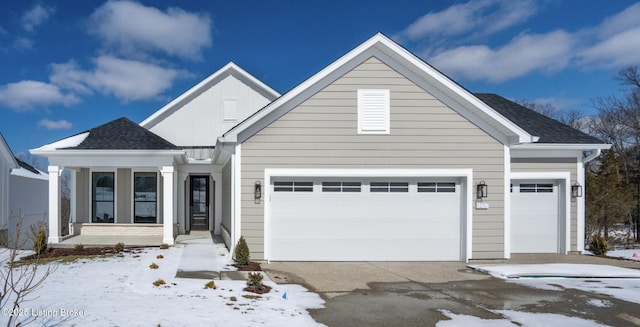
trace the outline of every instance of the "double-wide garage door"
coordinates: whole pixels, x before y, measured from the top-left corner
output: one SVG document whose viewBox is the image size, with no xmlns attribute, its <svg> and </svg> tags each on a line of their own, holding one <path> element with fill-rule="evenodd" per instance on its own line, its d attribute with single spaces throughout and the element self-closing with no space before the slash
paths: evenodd
<svg viewBox="0 0 640 327">
<path fill-rule="evenodd" d="M 271 184 L 269 241 L 270 260 L 315 261 L 420 261 L 436 260 L 457 261 L 461 259 L 461 185 L 459 180 L 451 180 L 363 178 L 291 178 L 275 178 Z"/>
</svg>

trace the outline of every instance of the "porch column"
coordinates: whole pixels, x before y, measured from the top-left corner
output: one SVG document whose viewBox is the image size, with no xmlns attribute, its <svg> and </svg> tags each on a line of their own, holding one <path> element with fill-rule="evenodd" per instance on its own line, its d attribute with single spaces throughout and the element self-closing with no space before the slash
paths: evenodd
<svg viewBox="0 0 640 327">
<path fill-rule="evenodd" d="M 76 178 L 77 170 L 75 169 L 71 169 L 70 172 L 69 188 L 70 196 L 70 205 L 69 228 L 69 235 L 74 235 L 74 224 L 76 220 L 77 209 L 76 205 L 77 201 L 76 186 L 76 182 L 77 176 Z"/>
<path fill-rule="evenodd" d="M 174 172 L 175 168 L 172 166 L 161 166 L 161 172 L 163 179 L 163 243 L 174 245 L 173 229 L 174 213 Z"/>
<path fill-rule="evenodd" d="M 60 227 L 61 223 L 60 208 L 60 174 L 61 170 L 59 166 L 48 166 L 49 182 L 49 213 L 49 233 L 48 242 L 55 244 L 60 242 L 61 238 Z"/>
</svg>

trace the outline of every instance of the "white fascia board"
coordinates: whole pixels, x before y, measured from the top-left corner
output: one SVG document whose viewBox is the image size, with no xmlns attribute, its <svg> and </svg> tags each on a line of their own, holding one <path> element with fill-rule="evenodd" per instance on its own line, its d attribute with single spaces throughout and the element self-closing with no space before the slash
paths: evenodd
<svg viewBox="0 0 640 327">
<path fill-rule="evenodd" d="M 94 156 L 145 156 L 149 157 L 170 156 L 180 156 L 185 154 L 185 151 L 181 150 L 102 150 L 80 149 L 46 150 L 42 150 L 40 148 L 29 150 L 33 154 L 47 157 L 54 156 L 85 156 L 89 157 Z"/>
<path fill-rule="evenodd" d="M 515 137 L 502 138 L 501 142 L 516 143 L 536 142 L 539 138 L 531 135 L 495 111 L 463 88 L 404 48 L 382 34 L 378 33 L 332 63 L 259 111 L 227 132 L 224 137 L 235 137 L 241 142 L 256 133 L 270 122 L 258 124 L 263 119 L 268 120 L 271 113 L 281 109 L 287 111 L 294 108 L 286 104 L 306 92 L 311 95 L 315 92 L 308 92 L 315 86 L 333 74 L 342 70 L 351 62 L 371 49 L 375 49 L 398 62 L 403 61 L 406 69 L 415 71 L 416 76 L 424 80 L 429 79 L 438 84 L 442 94 L 451 93 L 446 96 L 455 95 L 459 102 L 475 108 L 486 116 L 484 120 L 494 129 L 510 133 Z M 277 119 L 279 115 L 273 115 L 271 119 Z"/>
<path fill-rule="evenodd" d="M 513 150 L 573 150 L 583 150 L 587 151 L 592 150 L 598 150 L 596 149 L 605 150 L 611 148 L 611 144 L 571 144 L 549 143 L 532 143 L 528 144 L 522 144 L 512 145 L 511 148 Z"/>
<path fill-rule="evenodd" d="M 249 73 L 232 62 L 230 62 L 206 78 L 167 104 L 140 123 L 140 126 L 146 128 L 150 128 L 157 124 L 166 114 L 176 107 L 181 107 L 192 100 L 198 95 L 206 89 L 208 85 L 228 72 L 234 72 L 240 75 L 259 89 L 270 95 L 272 100 L 280 96 L 279 93 Z"/>
</svg>

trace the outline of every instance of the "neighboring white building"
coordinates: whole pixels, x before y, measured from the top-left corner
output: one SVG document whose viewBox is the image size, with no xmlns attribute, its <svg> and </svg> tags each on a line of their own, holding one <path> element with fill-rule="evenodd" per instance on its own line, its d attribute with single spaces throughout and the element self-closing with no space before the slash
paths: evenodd
<svg viewBox="0 0 640 327">
<path fill-rule="evenodd" d="M 14 156 L 5 140 L 0 133 L 0 214 L 0 238 L 11 243 L 18 237 L 18 244 L 22 247 L 31 248 L 29 235 L 31 226 L 40 223 L 48 223 L 48 175 L 41 171 L 18 159 Z"/>
</svg>

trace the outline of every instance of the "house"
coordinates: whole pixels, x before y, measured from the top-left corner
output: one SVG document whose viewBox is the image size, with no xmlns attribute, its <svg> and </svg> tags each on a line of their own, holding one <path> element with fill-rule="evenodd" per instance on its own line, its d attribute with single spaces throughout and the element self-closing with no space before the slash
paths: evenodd
<svg viewBox="0 0 640 327">
<path fill-rule="evenodd" d="M 222 236 L 230 250 L 242 234 L 246 239 L 254 259 L 292 261 L 467 261 L 472 259 L 509 258 L 512 253 L 564 253 L 584 251 L 584 164 L 610 145 L 493 94 L 473 94 L 382 34 L 376 34 L 282 96 L 231 63 L 137 125 L 123 118 L 31 151 L 49 158 L 51 177 L 64 168 L 72 172 L 74 220 L 82 233 L 147 233 L 147 227 L 163 235 L 163 241 L 172 245 L 174 236 L 201 228 Z M 57 202 L 59 180 L 50 178 L 50 243 L 61 242 Z"/>
<path fill-rule="evenodd" d="M 27 248 L 31 246 L 29 238 L 31 226 L 47 222 L 48 200 L 48 175 L 14 156 L 1 133 L 0 136 L 0 239 L 3 244 L 11 244 L 17 240 L 17 246 Z"/>
</svg>

